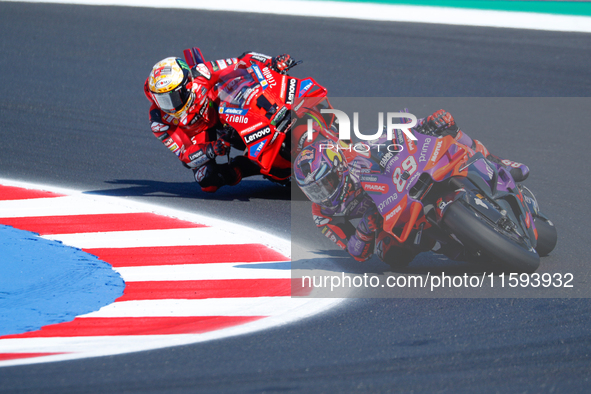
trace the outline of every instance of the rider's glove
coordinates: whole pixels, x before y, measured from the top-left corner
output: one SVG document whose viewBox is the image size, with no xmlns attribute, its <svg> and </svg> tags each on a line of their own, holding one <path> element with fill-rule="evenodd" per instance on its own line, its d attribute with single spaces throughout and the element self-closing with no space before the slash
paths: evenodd
<svg viewBox="0 0 591 394">
<path fill-rule="evenodd" d="M 440 136 L 438 135 L 449 134 L 455 137 L 459 129 L 458 128 L 452 115 L 448 112 L 442 109 L 435 112 L 424 120 L 423 124 L 419 126 L 420 130 L 419 131 L 425 134 L 435 135 Z"/>
<path fill-rule="evenodd" d="M 382 218 L 377 209 L 373 208 L 367 211 L 357 226 L 355 234 L 351 236 L 347 244 L 347 249 L 353 258 L 354 258 L 358 261 L 364 261 L 370 258 L 373 253 L 373 249 L 376 231 L 380 230 L 383 222 Z"/>
<path fill-rule="evenodd" d="M 228 151 L 229 151 L 231 146 L 229 142 L 222 138 L 220 138 L 215 141 L 214 146 L 214 151 L 218 156 L 222 156 L 226 155 Z"/>
<path fill-rule="evenodd" d="M 363 216 L 362 221 L 370 232 L 374 232 L 379 229 L 381 229 L 382 225 L 383 222 L 382 217 L 377 210 L 369 210 L 369 211 L 365 213 L 364 218 Z"/>
<path fill-rule="evenodd" d="M 360 261 L 364 261 L 368 259 L 372 256 L 374 247 L 375 233 L 373 232 L 369 234 L 363 234 L 358 228 L 353 236 L 350 237 L 347 243 L 347 249 L 349 253 L 355 260 Z"/>
<path fill-rule="evenodd" d="M 290 67 L 295 63 L 293 59 L 291 59 L 290 55 L 286 54 L 285 54 L 274 57 L 273 56 L 272 61 L 271 68 L 275 71 L 282 74 L 286 74 Z"/>
<path fill-rule="evenodd" d="M 221 138 L 220 138 L 215 141 L 211 142 L 207 147 L 206 152 L 207 150 L 207 155 L 210 159 L 214 159 L 216 155 L 217 156 L 224 156 L 229 152 L 231 145 L 229 142 Z"/>
<path fill-rule="evenodd" d="M 236 142 L 235 138 L 239 136 L 236 130 L 232 127 L 228 125 L 224 125 L 222 128 L 217 130 L 218 138 L 223 140 L 231 144 Z"/>
</svg>

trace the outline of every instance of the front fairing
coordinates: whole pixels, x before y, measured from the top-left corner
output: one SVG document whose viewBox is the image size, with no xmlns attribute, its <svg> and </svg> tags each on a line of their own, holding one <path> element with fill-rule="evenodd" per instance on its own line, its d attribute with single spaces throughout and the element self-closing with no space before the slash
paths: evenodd
<svg viewBox="0 0 591 394">
<path fill-rule="evenodd" d="M 376 144 L 368 143 L 359 146 L 368 147 L 367 152 L 357 154 L 370 156 L 374 163 L 372 170 L 361 175 L 361 181 L 364 189 L 373 199 L 380 213 L 384 218 L 384 230 L 389 231 L 408 222 L 415 212 L 414 219 L 419 208 L 423 208 L 422 199 L 428 191 L 431 184 L 435 181 L 440 181 L 454 175 L 461 175 L 455 168 L 456 159 L 463 157 L 463 150 L 455 142 L 452 137 L 439 138 L 415 133 L 416 141 L 412 140 L 400 130 L 395 130 L 393 143 Z"/>
</svg>

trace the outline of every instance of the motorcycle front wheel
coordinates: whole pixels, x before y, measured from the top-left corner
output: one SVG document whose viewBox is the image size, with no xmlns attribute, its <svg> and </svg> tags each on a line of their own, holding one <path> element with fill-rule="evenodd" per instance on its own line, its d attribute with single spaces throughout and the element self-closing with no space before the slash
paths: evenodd
<svg viewBox="0 0 591 394">
<path fill-rule="evenodd" d="M 489 221 L 479 215 L 460 201 L 457 201 L 448 206 L 442 219 L 444 229 L 455 236 L 464 246 L 468 252 L 490 261 L 505 272 L 528 273 L 533 272 L 539 267 L 540 258 L 536 251 L 519 242 Z"/>
<path fill-rule="evenodd" d="M 537 243 L 536 250 L 541 257 L 547 256 L 555 247 L 557 243 L 557 232 L 556 228 L 552 222 L 541 217 L 536 216 L 534 219 L 534 223 L 538 233 Z"/>
</svg>

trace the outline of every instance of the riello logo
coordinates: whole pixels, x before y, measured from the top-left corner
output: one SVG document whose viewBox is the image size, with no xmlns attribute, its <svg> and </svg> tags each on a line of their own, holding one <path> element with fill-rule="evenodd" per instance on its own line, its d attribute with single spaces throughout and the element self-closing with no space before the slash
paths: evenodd
<svg viewBox="0 0 591 394">
<path fill-rule="evenodd" d="M 412 114 L 405 112 L 388 112 L 386 116 L 386 128 L 387 138 L 390 142 L 393 138 L 393 129 L 400 129 L 409 139 L 416 141 L 417 139 L 410 130 L 412 128 L 417 125 L 417 118 Z M 338 120 L 339 136 L 339 140 L 351 140 L 351 124 L 350 119 L 345 112 L 335 109 L 321 109 L 321 114 L 334 114 Z M 368 135 L 362 134 L 359 130 L 358 121 L 359 117 L 358 112 L 354 112 L 353 131 L 356 137 L 362 140 L 369 141 L 375 140 L 382 136 L 384 128 L 384 112 L 378 112 L 378 129 L 376 133 Z M 307 137 L 308 141 L 313 141 L 312 119 L 308 119 Z M 400 123 L 394 122 L 395 119 L 406 119 L 410 121 Z"/>
</svg>

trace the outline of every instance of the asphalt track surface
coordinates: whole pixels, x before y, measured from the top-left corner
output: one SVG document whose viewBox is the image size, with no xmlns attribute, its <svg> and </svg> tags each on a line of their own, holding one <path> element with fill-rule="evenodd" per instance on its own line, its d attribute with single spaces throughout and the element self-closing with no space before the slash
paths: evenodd
<svg viewBox="0 0 591 394">
<path fill-rule="evenodd" d="M 250 49 L 273 55 L 286 52 L 306 61 L 293 75 L 312 76 L 328 88 L 331 96 L 584 97 L 590 93 L 591 39 L 590 35 L 397 23 L 381 23 L 212 12 L 12 3 L 0 3 L 0 136 L 0 176 L 114 195 L 191 211 L 222 216 L 287 238 L 290 233 L 290 191 L 256 178 L 209 196 L 198 191 L 190 175 L 150 133 L 142 85 L 152 65 L 163 57 L 180 54 L 183 49 L 197 44 L 209 59 L 232 57 Z M 134 354 L 0 369 L 0 392 L 14 393 L 121 392 L 341 392 L 463 392 L 580 392 L 588 390 L 591 359 L 591 303 L 586 299 L 356 299 L 324 314 L 289 326 L 223 340 Z M 567 115 L 538 113 L 544 119 L 555 119 L 554 127 L 529 128 L 524 136 L 496 130 L 506 139 L 493 138 L 483 130 L 472 132 L 492 150 L 528 163 L 533 170 L 530 184 L 559 227 L 559 247 L 542 264 L 566 264 L 582 274 L 589 260 L 587 231 L 589 186 L 586 180 L 589 117 L 578 102 Z M 481 107 L 479 119 L 494 125 L 499 116 Z M 307 218 L 294 218 L 292 225 L 305 227 Z M 560 120 L 572 121 L 573 127 L 561 127 Z"/>
</svg>

